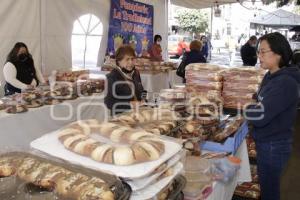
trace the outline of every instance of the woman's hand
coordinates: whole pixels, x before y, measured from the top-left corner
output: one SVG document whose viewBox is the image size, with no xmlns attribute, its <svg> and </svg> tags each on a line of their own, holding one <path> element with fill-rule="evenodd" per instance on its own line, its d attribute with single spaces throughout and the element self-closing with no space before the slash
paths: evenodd
<svg viewBox="0 0 300 200">
<path fill-rule="evenodd" d="M 32 85 L 27 85 L 26 89 L 33 89 L 36 88 Z"/>
</svg>

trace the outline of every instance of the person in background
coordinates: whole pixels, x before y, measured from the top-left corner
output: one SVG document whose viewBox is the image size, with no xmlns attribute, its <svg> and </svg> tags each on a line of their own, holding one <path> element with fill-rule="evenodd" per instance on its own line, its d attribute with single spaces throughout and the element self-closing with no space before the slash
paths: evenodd
<svg viewBox="0 0 300 200">
<path fill-rule="evenodd" d="M 151 60 L 156 61 L 163 61 L 162 56 L 162 49 L 160 44 L 161 44 L 162 39 L 161 35 L 155 35 L 154 38 L 154 42 L 152 46 L 149 51 L 150 57 Z"/>
<path fill-rule="evenodd" d="M 117 49 L 115 56 L 117 66 L 107 75 L 107 81 L 108 89 L 107 95 L 104 100 L 104 102 L 109 110 L 110 110 L 112 115 L 118 114 L 130 109 L 131 109 L 131 102 L 141 101 L 143 96 L 145 92 L 142 85 L 140 76 L 139 72 L 135 68 L 134 64 L 135 56 L 135 52 L 133 48 L 129 45 L 125 45 Z"/>
<path fill-rule="evenodd" d="M 205 58 L 200 50 L 202 47 L 202 43 L 198 40 L 193 40 L 190 44 L 190 51 L 185 53 L 183 56 L 182 60 L 177 70 L 177 75 L 183 78 L 183 82 L 185 83 L 185 70 L 186 66 L 192 63 L 206 63 L 206 58 Z"/>
<path fill-rule="evenodd" d="M 229 65 L 231 66 L 233 65 L 236 53 L 236 48 L 237 48 L 236 44 L 236 40 L 231 36 L 229 39 L 228 43 L 229 59 Z"/>
<path fill-rule="evenodd" d="M 8 55 L 3 70 L 4 78 L 6 82 L 4 87 L 5 95 L 11 95 L 15 93 L 21 93 L 22 90 L 27 89 L 31 89 L 39 85 L 39 83 L 46 83 L 39 69 L 35 67 L 34 62 L 32 56 L 29 52 L 26 44 L 21 42 L 17 42 L 12 49 Z"/>
<path fill-rule="evenodd" d="M 203 35 L 202 37 L 201 35 L 201 39 L 202 45 L 201 52 L 205 59 L 207 59 L 209 52 L 209 44 L 207 40 L 207 37 Z"/>
<path fill-rule="evenodd" d="M 257 37 L 255 36 L 251 36 L 247 42 L 242 46 L 240 51 L 244 67 L 245 66 L 255 66 L 257 62 L 256 48 L 257 42 Z"/>
<path fill-rule="evenodd" d="M 292 56 L 292 51 L 288 41 L 282 34 L 276 32 L 265 35 L 259 39 L 258 52 L 258 57 L 262 68 L 269 71 L 265 75 L 256 96 L 257 103 L 253 105 L 249 105 L 245 111 L 245 117 L 253 127 L 252 135 L 256 144 L 258 173 L 261 190 L 261 200 L 280 200 L 280 177 L 287 163 L 290 156 L 292 145 L 292 135 L 294 122 L 296 117 L 298 100 L 299 99 L 298 88 L 300 81 L 300 73 L 298 68 L 290 64 Z"/>
<path fill-rule="evenodd" d="M 298 49 L 293 52 L 292 60 L 292 64 L 296 65 L 300 70 L 300 49 Z"/>
</svg>

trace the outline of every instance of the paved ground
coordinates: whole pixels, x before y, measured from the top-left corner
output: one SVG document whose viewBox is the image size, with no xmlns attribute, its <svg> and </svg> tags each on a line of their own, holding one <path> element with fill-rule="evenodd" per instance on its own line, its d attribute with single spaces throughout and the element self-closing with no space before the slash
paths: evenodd
<svg viewBox="0 0 300 200">
<path fill-rule="evenodd" d="M 211 59 L 208 59 L 208 62 L 212 64 L 222 65 L 231 66 L 241 66 L 243 65 L 240 54 L 239 50 L 231 54 L 230 55 L 229 50 L 225 48 L 221 48 L 220 51 L 217 51 L 217 49 L 213 49 L 211 57 Z M 170 60 L 177 62 L 181 62 L 177 59 L 172 59 Z M 231 58 L 230 56 L 231 55 Z"/>
<path fill-rule="evenodd" d="M 239 50 L 236 51 L 232 53 L 230 53 L 228 49 L 222 48 L 221 48 L 219 52 L 217 49 L 213 49 L 211 59 L 209 62 L 213 64 L 223 65 L 230 66 L 241 66 L 243 65 L 240 54 Z"/>
</svg>

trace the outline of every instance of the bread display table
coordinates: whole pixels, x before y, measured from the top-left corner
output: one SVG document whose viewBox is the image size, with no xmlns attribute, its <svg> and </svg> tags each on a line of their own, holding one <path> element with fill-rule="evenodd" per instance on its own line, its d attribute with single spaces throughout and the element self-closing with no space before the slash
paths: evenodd
<svg viewBox="0 0 300 200">
<path fill-rule="evenodd" d="M 109 116 L 108 112 L 103 102 L 103 97 L 95 95 L 90 97 L 80 97 L 74 100 L 69 100 L 57 105 L 49 106 L 44 106 L 37 108 L 30 109 L 28 112 L 17 114 L 8 114 L 4 112 L 5 111 L 0 112 L 0 145 L 2 149 L 7 148 L 23 148 L 28 149 L 30 142 L 36 139 L 45 134 L 58 129 L 71 122 L 81 119 L 88 119 L 93 118 L 103 120 L 105 116 Z"/>
<path fill-rule="evenodd" d="M 178 76 L 177 77 L 176 70 L 171 70 L 168 72 L 169 80 L 169 81 L 171 88 L 174 88 L 175 85 L 182 85 L 183 83 L 183 78 L 182 78 Z"/>
<path fill-rule="evenodd" d="M 236 156 L 242 160 L 240 168 L 237 174 L 231 182 L 227 184 L 224 184 L 220 182 L 215 182 L 213 186 L 213 191 L 207 199 L 208 200 L 231 200 L 234 193 L 234 191 L 238 183 L 247 182 L 251 182 L 250 164 L 248 155 L 247 148 L 246 140 L 244 140 L 241 145 L 238 149 L 235 155 Z"/>
<path fill-rule="evenodd" d="M 147 91 L 149 95 L 149 99 L 152 100 L 156 98 L 154 97 L 158 97 L 158 94 L 153 94 L 155 93 L 159 93 L 161 89 L 165 89 L 170 87 L 170 78 L 169 72 L 142 72 L 144 71 L 140 72 L 141 80 L 143 86 L 146 91 L 147 89 Z M 110 72 L 108 71 L 101 71 L 102 74 L 107 74 Z"/>
<path fill-rule="evenodd" d="M 169 81 L 168 72 L 151 73 L 145 72 L 141 72 L 141 78 L 142 84 L 145 90 L 147 90 L 147 91 L 150 96 L 149 95 L 150 100 L 153 99 L 154 99 L 155 95 L 157 96 L 161 89 L 164 89 L 169 88 Z M 155 94 L 156 93 L 158 94 Z"/>
</svg>

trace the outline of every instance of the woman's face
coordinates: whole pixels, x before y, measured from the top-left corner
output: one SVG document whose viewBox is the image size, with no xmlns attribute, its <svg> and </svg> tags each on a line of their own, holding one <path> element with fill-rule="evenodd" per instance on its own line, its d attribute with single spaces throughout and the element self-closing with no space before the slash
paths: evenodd
<svg viewBox="0 0 300 200">
<path fill-rule="evenodd" d="M 21 54 L 27 54 L 27 51 L 25 47 L 21 47 L 18 52 L 17 55 L 18 56 Z"/>
<path fill-rule="evenodd" d="M 260 63 L 261 68 L 272 71 L 275 71 L 279 69 L 279 64 L 281 57 L 280 55 L 276 54 L 271 50 L 269 45 L 267 41 L 266 40 L 262 40 L 259 45 L 257 53 Z"/>
<path fill-rule="evenodd" d="M 159 37 L 156 42 L 156 44 L 161 44 L 161 39 Z"/>
<path fill-rule="evenodd" d="M 120 61 L 119 62 L 119 66 L 122 68 L 124 68 L 130 71 L 134 68 L 135 61 L 135 57 L 131 55 L 125 55 L 123 59 Z"/>
</svg>

